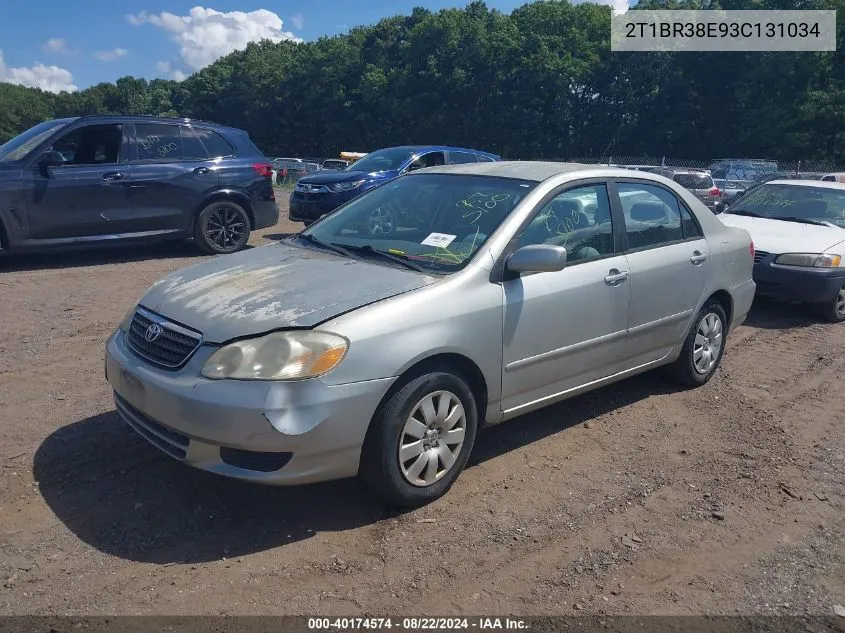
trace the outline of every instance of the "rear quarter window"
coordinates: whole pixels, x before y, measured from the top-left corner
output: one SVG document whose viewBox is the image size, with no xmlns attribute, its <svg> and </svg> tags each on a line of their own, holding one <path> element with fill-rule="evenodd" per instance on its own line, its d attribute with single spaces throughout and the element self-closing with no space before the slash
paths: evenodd
<svg viewBox="0 0 845 633">
<path fill-rule="evenodd" d="M 209 129 L 203 128 L 194 128 L 194 132 L 204 145 L 210 158 L 235 156 L 235 148 L 219 133 Z M 248 136 L 244 135 L 249 142 Z M 260 154 L 256 147 L 256 152 Z"/>
</svg>

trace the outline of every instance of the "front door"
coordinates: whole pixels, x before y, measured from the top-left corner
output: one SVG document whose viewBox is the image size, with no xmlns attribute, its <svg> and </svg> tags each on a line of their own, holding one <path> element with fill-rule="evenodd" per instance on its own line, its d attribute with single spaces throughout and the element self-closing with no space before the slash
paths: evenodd
<svg viewBox="0 0 845 633">
<path fill-rule="evenodd" d="M 180 231 L 190 229 L 199 206 L 206 195 L 215 189 L 219 179 L 217 163 L 209 159 L 206 150 L 191 128 L 185 125 L 158 123 L 136 123 L 132 151 L 132 163 L 129 168 L 132 176 L 132 224 L 136 231 Z"/>
<path fill-rule="evenodd" d="M 130 178 L 125 162 L 126 145 L 121 124 L 79 126 L 60 137 L 49 149 L 61 163 L 47 167 L 36 164 L 24 170 L 24 188 L 26 192 L 29 234 L 32 239 L 62 242 L 92 236 L 124 233 L 129 226 L 130 208 L 128 189 Z"/>
<path fill-rule="evenodd" d="M 656 183 L 632 182 L 617 182 L 620 203 L 625 220 L 627 243 L 626 253 L 631 272 L 631 297 L 626 369 L 663 359 L 682 340 L 703 293 L 711 263 L 709 246 L 699 226 L 687 208 L 671 191 Z"/>
<path fill-rule="evenodd" d="M 616 373 L 623 359 L 630 297 L 630 284 L 627 260 L 616 243 L 606 184 L 599 183 L 573 187 L 556 193 L 540 207 L 518 239 L 518 246 L 544 243 L 564 246 L 568 253 L 566 268 L 557 272 L 527 274 L 503 282 L 504 300 L 502 407 L 507 417 L 552 401 L 581 386 Z"/>
</svg>

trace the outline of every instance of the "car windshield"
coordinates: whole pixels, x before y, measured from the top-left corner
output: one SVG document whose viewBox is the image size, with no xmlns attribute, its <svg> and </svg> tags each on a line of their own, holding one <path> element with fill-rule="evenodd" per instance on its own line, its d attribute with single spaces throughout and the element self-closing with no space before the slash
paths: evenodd
<svg viewBox="0 0 845 633">
<path fill-rule="evenodd" d="M 393 256 L 422 269 L 434 272 L 449 273 L 462 269 L 475 253 L 537 183 L 522 180 L 468 175 L 420 174 L 401 177 L 374 189 L 353 200 L 301 233 L 312 243 L 345 247 L 349 253 L 367 260 L 375 254 L 368 249 Z M 388 261 L 376 253 L 380 261 Z"/>
<path fill-rule="evenodd" d="M 709 189 L 714 186 L 712 178 L 706 174 L 686 173 L 688 174 L 678 174 L 674 175 L 673 180 L 684 188 L 691 189 Z"/>
<path fill-rule="evenodd" d="M 348 166 L 345 170 L 352 171 L 361 171 L 369 173 L 382 171 L 397 170 L 412 156 L 415 150 L 408 148 L 389 148 L 376 151 L 369 154 Z"/>
<path fill-rule="evenodd" d="M 0 162 L 9 162 L 23 159 L 35 148 L 55 132 L 67 125 L 68 120 L 54 120 L 44 122 L 33 127 L 13 138 L 6 143 L 0 146 Z"/>
<path fill-rule="evenodd" d="M 765 184 L 749 192 L 725 212 L 732 214 L 749 214 L 772 219 L 787 218 L 804 220 L 810 222 L 826 222 L 845 228 L 845 190 L 832 188 L 784 184 Z"/>
</svg>

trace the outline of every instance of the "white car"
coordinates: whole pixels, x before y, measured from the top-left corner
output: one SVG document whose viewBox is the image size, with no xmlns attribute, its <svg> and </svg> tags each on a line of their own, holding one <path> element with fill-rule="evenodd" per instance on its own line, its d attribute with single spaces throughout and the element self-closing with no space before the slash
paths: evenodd
<svg viewBox="0 0 845 633">
<path fill-rule="evenodd" d="M 837 323 L 845 320 L 845 218 L 845 183 L 810 180 L 773 180 L 749 191 L 718 216 L 724 224 L 745 229 L 751 234 L 755 246 L 754 275 L 758 294 L 778 299 L 814 304 L 824 318 Z"/>
</svg>

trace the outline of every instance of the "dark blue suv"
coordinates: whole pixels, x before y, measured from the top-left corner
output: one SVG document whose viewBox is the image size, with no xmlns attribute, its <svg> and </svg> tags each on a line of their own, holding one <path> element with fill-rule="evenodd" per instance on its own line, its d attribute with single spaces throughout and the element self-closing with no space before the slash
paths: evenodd
<svg viewBox="0 0 845 633">
<path fill-rule="evenodd" d="M 421 168 L 449 164 L 491 162 L 501 160 L 498 155 L 471 149 L 443 146 L 401 146 L 374 151 L 342 170 L 320 173 L 301 178 L 297 183 L 290 197 L 289 216 L 291 220 L 303 222 L 307 226 L 364 192 L 408 172 Z"/>
<path fill-rule="evenodd" d="M 0 146 L 0 250 L 18 251 L 29 248 L 146 239 L 192 238 L 208 253 L 230 253 L 245 247 L 251 230 L 275 225 L 279 218 L 271 178 L 271 165 L 244 131 L 206 122 L 155 117 L 101 115 L 47 121 L 35 126 Z"/>
</svg>

